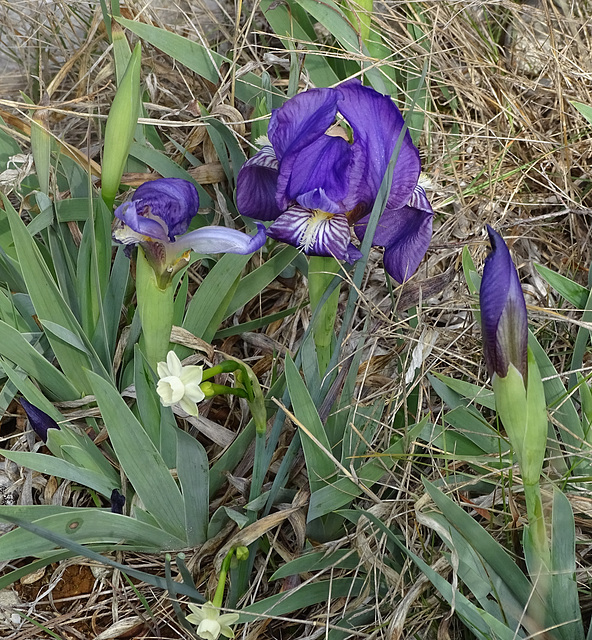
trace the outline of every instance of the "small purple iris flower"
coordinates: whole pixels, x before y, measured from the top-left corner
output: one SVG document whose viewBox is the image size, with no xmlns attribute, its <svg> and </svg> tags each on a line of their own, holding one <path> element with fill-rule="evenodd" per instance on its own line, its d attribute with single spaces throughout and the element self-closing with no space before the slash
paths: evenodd
<svg viewBox="0 0 592 640">
<path fill-rule="evenodd" d="M 52 417 L 29 402 L 24 398 L 20 398 L 20 403 L 27 415 L 27 417 L 32 428 L 39 438 L 45 442 L 47 442 L 48 432 L 49 429 L 60 429 L 59 425 Z"/>
<path fill-rule="evenodd" d="M 308 255 L 330 256 L 352 263 L 361 257 L 361 253 L 351 242 L 351 226 L 360 240 L 364 237 L 372 208 L 404 123 L 403 117 L 389 96 L 383 95 L 354 79 L 333 88 L 314 89 L 298 94 L 272 113 L 268 131 L 269 143 L 243 165 L 237 178 L 237 206 L 242 215 L 274 223 L 267 229 L 270 237 L 298 247 Z M 373 240 L 373 245 L 385 247 L 384 262 L 386 271 L 400 283 L 414 274 L 431 241 L 433 212 L 422 187 L 418 185 L 421 168 L 419 153 L 406 131 L 394 171 L 392 188 Z"/>
<path fill-rule="evenodd" d="M 518 275 L 508 249 L 502 237 L 488 225 L 487 229 L 492 249 L 486 260 L 480 288 L 480 307 L 485 360 L 490 376 L 496 375 L 502 378 L 506 378 L 510 363 L 519 371 L 525 381 L 528 367 L 528 327 L 526 306 Z"/>
<path fill-rule="evenodd" d="M 119 206 L 114 212 L 116 217 L 113 230 L 113 239 L 121 244 L 132 245 L 141 244 L 148 260 L 158 276 L 165 279 L 175 274 L 188 261 L 190 249 L 204 254 L 221 253 L 250 254 L 259 249 L 266 241 L 265 226 L 258 224 L 258 233 L 253 237 L 239 231 L 220 226 L 206 226 L 187 233 L 190 222 L 199 210 L 199 199 L 197 190 L 191 182 L 175 178 L 163 178 L 144 183 L 136 190 L 131 200 Z"/>
</svg>

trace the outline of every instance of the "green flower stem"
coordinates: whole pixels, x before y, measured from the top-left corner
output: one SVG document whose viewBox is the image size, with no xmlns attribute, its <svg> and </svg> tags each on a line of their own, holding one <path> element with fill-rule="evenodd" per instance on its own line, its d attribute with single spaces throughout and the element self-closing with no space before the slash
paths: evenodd
<svg viewBox="0 0 592 640">
<path fill-rule="evenodd" d="M 232 557 L 236 550 L 233 547 L 228 553 L 223 560 L 216 590 L 212 603 L 216 608 L 221 608 L 223 604 L 225 586 L 227 574 L 231 563 Z"/>
<path fill-rule="evenodd" d="M 246 398 L 249 396 L 245 390 L 208 382 L 200 384 L 200 387 L 204 393 L 206 397 L 212 397 L 218 395 L 234 395 L 242 398 Z"/>
<path fill-rule="evenodd" d="M 159 285 L 154 271 L 147 261 L 142 248 L 139 247 L 137 252 L 136 275 L 136 284 L 137 304 L 142 326 L 142 334 L 140 342 L 140 346 L 150 366 L 155 370 L 158 362 L 165 361 L 169 348 L 171 331 L 173 322 L 174 287 L 169 285 L 163 289 Z"/>
<path fill-rule="evenodd" d="M 205 370 L 204 369 L 202 380 L 207 380 L 219 374 L 226 373 L 231 373 L 241 368 L 240 364 L 231 360 L 227 360 L 220 364 Z"/>
<path fill-rule="evenodd" d="M 332 346 L 335 336 L 335 326 L 340 287 L 337 287 L 319 310 L 313 331 L 313 335 L 316 347 L 320 374 L 323 376 L 327 370 L 332 353 Z M 311 256 L 309 262 L 309 289 L 311 310 L 314 314 L 317 309 L 325 292 L 340 268 L 339 262 L 331 257 Z"/>
</svg>

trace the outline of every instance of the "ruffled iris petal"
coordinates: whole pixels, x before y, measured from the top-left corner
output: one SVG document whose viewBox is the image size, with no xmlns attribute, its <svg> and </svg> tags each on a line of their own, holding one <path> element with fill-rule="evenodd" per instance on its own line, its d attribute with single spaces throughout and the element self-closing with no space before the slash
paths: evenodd
<svg viewBox="0 0 592 640">
<path fill-rule="evenodd" d="M 349 170 L 351 159 L 351 147 L 347 141 L 342 138 L 325 135 L 321 136 L 299 151 L 286 153 L 281 163 L 277 186 L 277 203 L 281 209 L 285 208 L 300 195 L 316 189 L 322 189 L 333 202 L 340 202 L 342 211 L 345 211 L 342 201 L 348 195 L 349 181 Z"/>
<path fill-rule="evenodd" d="M 183 234 L 188 228 L 192 218 L 196 215 L 199 208 L 199 198 L 197 190 L 191 182 L 176 178 L 164 178 L 144 183 L 137 189 L 132 198 L 132 202 L 136 203 L 140 215 L 143 208 L 148 207 L 151 215 L 162 219 L 168 230 L 168 238 L 172 241 L 176 235 Z M 133 227 L 136 231 L 141 232 Z"/>
<path fill-rule="evenodd" d="M 219 226 L 206 226 L 186 234 L 178 238 L 175 247 L 181 250 L 192 249 L 198 253 L 206 254 L 223 253 L 232 253 L 246 255 L 254 252 L 261 248 L 266 242 L 266 228 L 261 224 L 257 224 L 258 230 L 256 236 L 250 236 L 240 231 Z"/>
<path fill-rule="evenodd" d="M 338 259 L 347 259 L 350 242 L 350 229 L 346 216 L 341 213 L 331 214 L 321 211 L 307 209 L 298 205 L 294 205 L 279 217 L 268 230 L 268 235 L 275 239 L 300 248 L 308 255 L 327 256 L 332 256 Z"/>
<path fill-rule="evenodd" d="M 279 165 L 273 148 L 267 145 L 241 166 L 237 179 L 237 187 L 236 194 L 238 210 L 242 215 L 261 220 L 268 221 L 276 219 L 281 213 L 276 203 L 276 197 Z"/>
<path fill-rule="evenodd" d="M 406 206 L 392 212 L 396 215 L 397 225 L 396 223 L 397 232 L 391 236 L 391 242 L 385 245 L 383 261 L 385 269 L 396 281 L 402 283 L 408 279 L 414 274 L 428 249 L 432 235 L 432 226 L 433 214 Z"/>
<path fill-rule="evenodd" d="M 486 260 L 480 290 L 480 308 L 485 359 L 490 375 L 495 373 L 501 377 L 506 377 L 510 362 L 526 377 L 527 363 L 528 324 L 525 301 L 517 272 L 507 247 L 501 236 L 489 226 L 487 228 L 492 249 Z"/>
<path fill-rule="evenodd" d="M 417 185 L 408 205 L 395 209 L 385 209 L 378 223 L 372 245 L 385 247 L 383 262 L 386 270 L 394 279 L 401 283 L 408 279 L 416 270 L 428 249 L 432 235 L 432 228 L 433 212 L 422 187 Z M 356 224 L 354 228 L 356 234 L 361 240 L 364 236 L 370 215 L 367 215 Z"/>
<path fill-rule="evenodd" d="M 280 163 L 287 152 L 292 153 L 307 146 L 318 139 L 333 124 L 337 111 L 337 103 L 341 96 L 337 89 L 314 89 L 298 94 L 286 102 L 278 109 L 273 111 L 268 128 L 268 135 Z"/>
<path fill-rule="evenodd" d="M 347 208 L 352 209 L 361 202 L 371 207 L 378 193 L 381 182 L 404 124 L 403 117 L 389 96 L 383 95 L 368 87 L 362 86 L 358 80 L 351 80 L 338 86 L 344 98 L 338 104 L 338 109 L 351 125 L 354 133 L 354 139 L 352 147 L 352 162 L 349 179 L 350 185 Z M 421 168 L 418 149 L 414 146 L 408 131 L 405 133 L 397 160 L 389 200 L 389 208 L 398 208 L 407 203 L 418 180 Z"/>
</svg>

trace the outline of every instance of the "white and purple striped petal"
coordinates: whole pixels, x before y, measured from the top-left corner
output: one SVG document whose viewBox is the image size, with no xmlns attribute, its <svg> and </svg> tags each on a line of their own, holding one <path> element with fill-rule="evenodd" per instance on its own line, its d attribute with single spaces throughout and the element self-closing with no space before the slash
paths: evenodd
<svg viewBox="0 0 592 640">
<path fill-rule="evenodd" d="M 316 209 L 312 211 L 297 204 L 291 207 L 276 220 L 268 230 L 269 237 L 290 244 L 299 248 L 308 255 L 331 256 L 341 260 L 347 260 L 351 255 L 349 250 L 351 234 L 349 224 L 344 213 L 330 213 Z"/>
</svg>

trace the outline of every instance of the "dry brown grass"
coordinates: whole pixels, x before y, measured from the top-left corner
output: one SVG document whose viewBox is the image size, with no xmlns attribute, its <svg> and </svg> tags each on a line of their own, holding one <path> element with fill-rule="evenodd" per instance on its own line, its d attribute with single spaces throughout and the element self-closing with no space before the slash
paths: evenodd
<svg viewBox="0 0 592 640">
<path fill-rule="evenodd" d="M 373 255 L 359 315 L 373 314 L 372 336 L 360 372 L 359 403 L 381 395 L 391 399 L 392 416 L 411 392 L 397 371 L 407 369 L 410 354 L 398 340 L 405 335 L 413 346 L 427 329 L 434 341 L 422 367 L 457 377 L 477 377 L 484 381 L 479 333 L 471 313 L 472 302 L 460 270 L 461 250 L 468 245 L 478 266 L 487 250 L 483 230 L 487 223 L 501 231 L 511 245 L 529 302 L 537 311 L 531 317 L 560 370 L 565 372 L 576 326 L 548 314 L 561 303 L 532 267 L 537 261 L 586 284 L 590 258 L 590 161 L 592 145 L 588 127 L 569 100 L 592 104 L 592 30 L 589 1 L 543 0 L 531 2 L 440 0 L 410 3 L 388 0 L 377 5 L 377 17 L 403 71 L 420 73 L 425 58 L 428 62 L 427 87 L 430 103 L 419 145 L 432 186 L 430 196 L 438 215 L 432 247 L 417 279 L 454 273 L 430 294 L 406 291 L 420 303 L 414 319 L 403 313 L 394 319 L 378 255 Z M 106 114 L 113 92 L 113 65 L 97 2 L 0 1 L 0 70 L 0 112 L 18 140 L 27 134 L 27 114 L 19 90 L 38 100 L 41 89 L 50 92 L 51 126 L 56 135 L 99 162 L 100 142 L 98 119 Z M 165 597 L 145 585 L 132 588 L 118 572 L 90 570 L 78 559 L 54 565 L 16 587 L 22 612 L 64 638 L 91 638 L 112 625 L 129 621 L 126 638 L 185 638 Z M 221 0 L 221 7 L 202 3 L 128 1 L 125 14 L 172 30 L 222 50 L 240 50 L 239 63 L 269 69 L 270 54 L 288 60 L 276 39 L 265 37 L 266 24 L 251 2 L 244 2 L 240 29 L 234 26 L 234 6 Z M 207 160 L 213 159 L 194 120 L 190 104 L 197 98 L 212 109 L 231 102 L 230 84 L 221 92 L 150 46 L 143 47 L 143 75 L 149 95 L 148 116 L 168 136 Z M 374 538 L 362 527 L 336 545 L 356 547 L 369 574 L 382 575 L 391 589 L 393 613 L 353 637 L 406 638 L 464 637 L 426 583 L 412 587 L 384 563 L 384 540 Z M 442 465 L 436 451 L 418 445 L 382 484 L 389 489 L 389 500 L 363 503 L 405 533 L 409 547 L 446 573 L 446 568 L 425 549 L 426 533 L 416 522 L 415 507 L 422 494 L 420 474 L 440 478 Z M 221 349 L 247 357 L 265 385 L 274 362 L 274 348 L 294 350 L 310 316 L 305 309 L 288 320 L 270 326 L 264 336 L 227 339 Z M 355 599 L 301 612 L 295 618 L 318 623 L 318 628 L 278 619 L 249 626 L 245 638 L 322 638 L 333 613 L 355 605 Z M 21 501 L 81 504 L 84 498 L 65 483 L 58 491 L 54 480 L 6 464 L 4 474 Z M 291 560 L 302 548 L 301 527 L 286 525 L 267 535 L 271 552 L 259 558 L 249 600 L 258 600 L 278 588 L 265 580 L 271 562 Z M 276 283 L 242 312 L 240 322 L 302 302 L 302 291 L 294 280 Z M 199 590 L 207 590 L 213 557 L 229 537 L 229 532 L 189 557 Z M 244 504 L 242 477 L 249 478 L 248 459 L 216 504 Z M 47 637 L 37 625 L 25 622 L 1 632 L 10 640 Z M 7 447 L 25 439 L 20 424 L 6 416 L 1 429 Z M 162 558 L 127 554 L 124 561 L 140 569 L 162 571 Z M 438 416 L 441 408 L 433 399 L 425 376 L 418 379 L 423 407 Z M 384 416 L 373 449 L 379 452 L 393 433 L 390 415 Z M 228 406 L 212 406 L 203 416 L 232 427 Z M 295 486 L 307 484 L 301 460 L 292 478 Z M 411 21 L 424 31 L 423 41 L 411 37 L 407 26 Z M 578 520 L 580 536 L 590 538 L 589 519 Z M 154 616 L 148 615 L 137 594 L 144 595 Z M 221 448 L 210 442 L 210 455 L 217 455 Z M 171 143 L 167 146 L 171 157 L 178 157 Z M 566 320 L 580 315 L 565 311 Z"/>
</svg>

